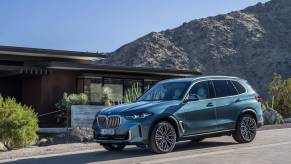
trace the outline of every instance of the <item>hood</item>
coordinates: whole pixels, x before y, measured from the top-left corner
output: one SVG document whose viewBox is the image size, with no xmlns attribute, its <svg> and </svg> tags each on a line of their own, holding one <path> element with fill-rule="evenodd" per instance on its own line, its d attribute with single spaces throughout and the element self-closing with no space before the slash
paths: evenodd
<svg viewBox="0 0 291 164">
<path fill-rule="evenodd" d="M 176 106 L 181 103 L 179 102 L 181 101 L 174 100 L 170 100 L 172 101 L 143 101 L 126 104 L 124 104 L 118 105 L 103 109 L 100 114 L 107 115 L 112 115 L 116 114 L 120 115 L 127 114 L 134 114 L 142 112 L 156 112 L 161 110 L 165 110 L 170 107 L 172 106 Z"/>
</svg>

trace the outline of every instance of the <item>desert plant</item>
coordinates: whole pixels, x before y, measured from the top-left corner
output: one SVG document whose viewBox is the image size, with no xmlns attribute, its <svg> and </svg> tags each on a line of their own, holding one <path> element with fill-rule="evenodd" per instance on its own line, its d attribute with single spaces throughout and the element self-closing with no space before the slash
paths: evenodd
<svg viewBox="0 0 291 164">
<path fill-rule="evenodd" d="M 36 132 L 38 128 L 38 119 L 32 108 L 29 107 L 16 102 L 17 101 L 13 98 L 6 98 L 4 99 L 1 95 L 0 98 L 0 141 L 9 149 L 17 148 L 27 146 L 31 144 L 36 141 L 38 137 L 36 133 Z"/>
<path fill-rule="evenodd" d="M 125 96 L 123 98 L 123 102 L 126 103 L 130 103 L 135 101 L 142 95 L 142 91 L 138 83 L 134 83 L 131 88 L 127 89 L 125 93 Z"/>
<path fill-rule="evenodd" d="M 264 124 L 267 125 L 279 124 L 284 123 L 283 117 L 275 110 L 271 108 L 267 108 L 264 112 L 263 114 L 264 120 Z"/>
<path fill-rule="evenodd" d="M 291 78 L 290 78 L 286 80 L 282 79 L 281 75 L 275 73 L 273 76 L 272 81 L 270 84 L 270 93 L 272 97 L 272 108 L 279 112 L 282 116 L 286 117 L 290 117 L 291 115 Z"/>
</svg>

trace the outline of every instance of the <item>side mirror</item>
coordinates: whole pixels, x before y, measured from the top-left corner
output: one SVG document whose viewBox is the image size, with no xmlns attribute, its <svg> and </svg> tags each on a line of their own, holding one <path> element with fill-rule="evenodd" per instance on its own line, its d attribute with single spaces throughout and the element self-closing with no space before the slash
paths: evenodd
<svg viewBox="0 0 291 164">
<path fill-rule="evenodd" d="M 199 96 L 196 94 L 189 94 L 187 98 L 186 98 L 184 102 L 195 101 L 199 100 Z"/>
</svg>

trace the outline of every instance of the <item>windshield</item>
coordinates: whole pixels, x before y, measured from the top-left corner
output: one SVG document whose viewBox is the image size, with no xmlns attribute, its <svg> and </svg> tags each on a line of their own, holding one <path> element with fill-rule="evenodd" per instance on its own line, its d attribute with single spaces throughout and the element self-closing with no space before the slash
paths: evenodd
<svg viewBox="0 0 291 164">
<path fill-rule="evenodd" d="M 148 101 L 165 100 L 181 100 L 183 97 L 187 89 L 191 83 L 192 82 L 166 82 L 162 83 L 159 83 L 157 84 L 144 94 L 138 101 Z"/>
</svg>

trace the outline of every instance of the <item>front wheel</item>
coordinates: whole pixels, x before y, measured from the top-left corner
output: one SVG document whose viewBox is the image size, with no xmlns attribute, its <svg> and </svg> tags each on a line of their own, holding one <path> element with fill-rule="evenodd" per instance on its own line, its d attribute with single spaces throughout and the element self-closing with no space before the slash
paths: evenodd
<svg viewBox="0 0 291 164">
<path fill-rule="evenodd" d="M 106 150 L 111 151 L 120 151 L 124 149 L 126 145 L 122 144 L 106 144 L 102 145 Z"/>
<path fill-rule="evenodd" d="M 174 127 L 173 126 L 173 125 L 168 122 L 164 121 L 157 123 L 154 127 L 151 133 L 150 139 L 150 143 L 149 145 L 151 150 L 156 153 L 166 153 L 170 152 L 174 149 L 176 142 L 176 132 Z"/>
<path fill-rule="evenodd" d="M 256 135 L 256 127 L 257 129 L 256 121 L 253 116 L 246 114 L 240 117 L 237 123 L 236 129 L 233 133 L 232 135 L 235 141 L 237 141 L 239 143 L 247 143 L 252 142 Z"/>
</svg>

